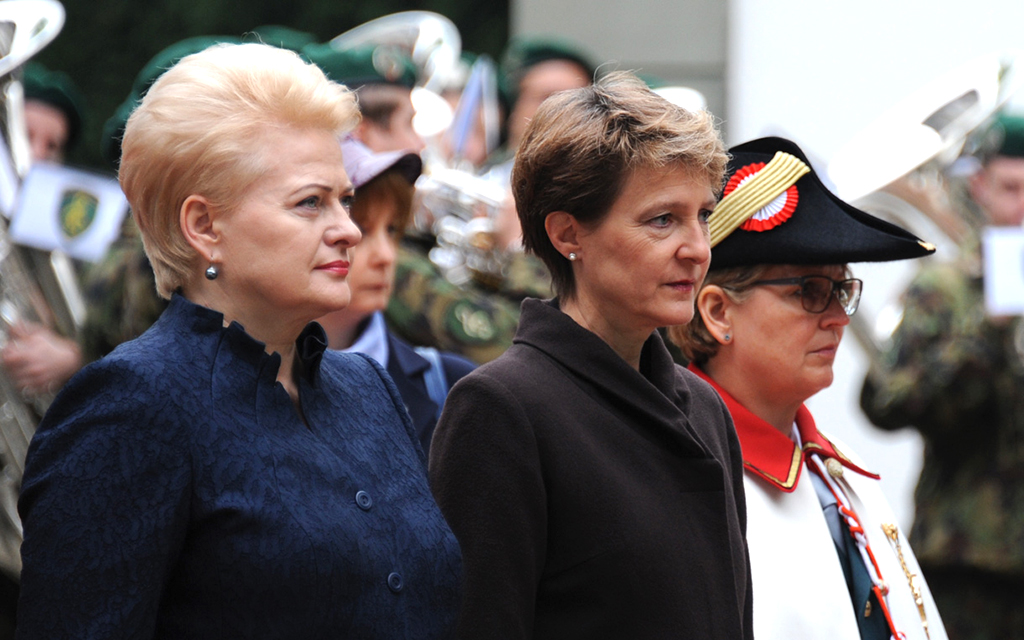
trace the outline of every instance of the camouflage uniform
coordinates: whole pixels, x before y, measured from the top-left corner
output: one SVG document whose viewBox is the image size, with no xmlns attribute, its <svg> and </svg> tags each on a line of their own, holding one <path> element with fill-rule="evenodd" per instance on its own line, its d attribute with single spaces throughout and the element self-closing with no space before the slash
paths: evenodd
<svg viewBox="0 0 1024 640">
<path fill-rule="evenodd" d="M 503 277 L 496 291 L 517 304 L 527 297 L 545 299 L 553 297 L 551 278 L 548 269 L 540 259 L 534 255 L 521 252 L 514 252 L 503 273 Z"/>
<path fill-rule="evenodd" d="M 167 306 L 167 301 L 159 297 L 156 290 L 154 273 L 145 254 L 140 234 L 132 218 L 127 218 L 122 231 L 122 235 L 109 249 L 102 261 L 92 266 L 85 275 L 83 290 L 88 310 L 86 320 L 81 333 L 81 344 L 86 362 L 103 357 L 121 343 L 135 338 L 153 324 Z"/>
<path fill-rule="evenodd" d="M 519 304 L 497 294 L 485 295 L 481 292 L 462 288 L 448 281 L 423 252 L 408 244 L 403 244 L 399 249 L 393 293 L 386 312 L 386 318 L 391 329 L 402 338 L 416 345 L 433 346 L 441 350 L 455 352 L 479 363 L 486 362 L 495 358 L 511 345 L 519 314 Z"/>
<path fill-rule="evenodd" d="M 1024 509 L 1024 362 L 1022 358 L 1024 323 L 1019 317 L 995 319 L 986 316 L 978 251 L 972 250 L 956 264 L 932 264 L 919 274 L 907 292 L 904 316 L 890 347 L 871 367 L 862 390 L 861 405 L 870 420 L 886 430 L 914 426 L 925 439 L 924 465 L 916 492 L 916 518 L 910 539 L 937 602 L 950 638 L 1024 638 Z"/>
</svg>

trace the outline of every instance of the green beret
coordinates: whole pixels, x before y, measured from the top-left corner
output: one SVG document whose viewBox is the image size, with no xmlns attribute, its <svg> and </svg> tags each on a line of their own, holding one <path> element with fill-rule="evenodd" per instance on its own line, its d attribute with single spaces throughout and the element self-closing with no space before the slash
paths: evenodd
<svg viewBox="0 0 1024 640">
<path fill-rule="evenodd" d="M 247 42 L 258 42 L 297 52 L 299 52 L 306 46 L 316 42 L 316 37 L 311 33 L 300 31 L 281 25 L 264 25 L 255 28 L 243 35 L 243 40 Z"/>
<path fill-rule="evenodd" d="M 410 57 L 397 49 L 384 46 L 368 46 L 339 50 L 335 49 L 328 43 L 307 45 L 301 52 L 308 60 L 320 67 L 330 79 L 354 89 L 371 84 L 389 84 L 413 89 L 417 79 L 417 70 Z"/>
<path fill-rule="evenodd" d="M 588 55 L 578 46 L 562 37 L 523 35 L 511 39 L 503 55 L 500 67 L 501 87 L 510 103 L 514 103 L 517 97 L 519 81 L 532 66 L 551 60 L 565 60 L 579 65 L 585 72 L 587 76 L 593 78 L 596 70 Z"/>
<path fill-rule="evenodd" d="M 181 40 L 167 47 L 156 54 L 138 73 L 132 87 L 132 92 L 139 96 L 143 96 L 149 88 L 161 75 L 184 57 L 201 51 L 215 44 L 224 43 L 236 44 L 241 42 L 240 38 L 229 36 L 196 36 Z"/>
<path fill-rule="evenodd" d="M 71 148 L 77 140 L 80 134 L 85 113 L 84 106 L 84 99 L 68 75 L 59 71 L 50 71 L 39 63 L 30 61 L 24 65 L 22 81 L 26 100 L 37 100 L 60 110 L 65 115 L 68 125 L 68 136 L 66 147 Z"/>
<path fill-rule="evenodd" d="M 1024 116 L 1003 113 L 997 116 L 992 128 L 996 136 L 997 144 L 993 151 L 995 155 L 1024 158 Z"/>
</svg>

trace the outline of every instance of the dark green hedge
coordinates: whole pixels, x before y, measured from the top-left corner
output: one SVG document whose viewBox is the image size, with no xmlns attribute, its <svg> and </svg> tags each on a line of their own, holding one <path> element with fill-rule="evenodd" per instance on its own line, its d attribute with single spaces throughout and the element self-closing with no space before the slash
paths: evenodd
<svg viewBox="0 0 1024 640">
<path fill-rule="evenodd" d="M 35 57 L 49 67 L 64 71 L 72 77 L 87 98 L 89 109 L 82 138 L 66 159 L 71 164 L 103 170 L 113 170 L 100 155 L 100 133 L 103 123 L 127 95 L 137 71 L 157 52 L 182 38 L 199 35 L 240 35 L 260 25 L 279 24 L 309 32 L 324 41 L 373 18 L 405 10 L 429 10 L 448 16 L 459 28 L 465 49 L 498 57 L 508 37 L 509 0 L 374 0 L 361 2 L 348 0 L 192 0 L 62 0 L 67 13 L 67 22 L 57 39 Z"/>
</svg>

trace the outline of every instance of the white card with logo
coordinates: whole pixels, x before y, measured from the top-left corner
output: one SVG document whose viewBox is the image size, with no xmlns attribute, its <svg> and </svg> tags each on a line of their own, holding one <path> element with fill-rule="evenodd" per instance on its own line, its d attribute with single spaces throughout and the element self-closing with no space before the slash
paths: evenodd
<svg viewBox="0 0 1024 640">
<path fill-rule="evenodd" d="M 94 262 L 99 261 L 119 234 L 128 204 L 116 180 L 100 174 L 58 165 L 40 162 L 33 165 L 22 184 L 10 229 L 11 239 L 17 243 L 45 250 L 61 250 L 73 258 Z"/>
<path fill-rule="evenodd" d="M 986 309 L 991 316 L 1024 315 L 1024 228 L 988 227 L 983 234 L 984 277 Z"/>
</svg>

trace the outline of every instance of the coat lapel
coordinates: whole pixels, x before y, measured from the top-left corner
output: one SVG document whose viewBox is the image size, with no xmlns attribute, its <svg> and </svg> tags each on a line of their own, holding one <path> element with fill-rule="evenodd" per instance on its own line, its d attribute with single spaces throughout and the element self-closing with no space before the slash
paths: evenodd
<svg viewBox="0 0 1024 640">
<path fill-rule="evenodd" d="M 417 435 L 422 441 L 424 432 L 430 429 L 435 422 L 437 407 L 426 391 L 425 385 L 421 385 L 424 373 L 429 368 L 430 363 L 405 344 L 396 340 L 388 332 L 389 352 L 387 370 L 393 379 L 404 403 L 412 419 Z"/>
<path fill-rule="evenodd" d="M 687 418 L 689 401 L 688 387 L 681 379 L 682 371 L 672 360 L 659 334 L 654 332 L 644 345 L 641 360 L 641 372 L 634 369 L 597 335 L 581 327 L 557 307 L 557 300 L 547 301 L 528 299 L 523 302 L 520 324 L 514 342 L 537 348 L 570 372 L 573 377 L 590 385 L 585 390 L 598 402 L 618 414 L 631 417 L 627 422 L 648 424 L 656 428 L 669 429 L 692 457 L 712 457 L 708 449 L 691 426 Z"/>
</svg>

